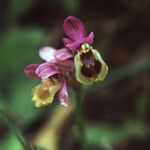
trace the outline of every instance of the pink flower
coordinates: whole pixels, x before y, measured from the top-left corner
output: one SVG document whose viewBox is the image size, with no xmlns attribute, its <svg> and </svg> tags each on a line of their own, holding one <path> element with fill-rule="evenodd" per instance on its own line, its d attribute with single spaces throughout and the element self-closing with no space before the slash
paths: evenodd
<svg viewBox="0 0 150 150">
<path fill-rule="evenodd" d="M 66 47 L 73 51 L 79 51 L 82 44 L 85 43 L 89 44 L 89 45 L 93 43 L 94 37 L 94 33 L 92 32 L 87 36 L 85 28 L 83 24 L 80 20 L 75 17 L 71 16 L 70 16 L 66 18 L 64 22 L 63 27 L 64 31 L 67 36 L 67 38 L 63 38 L 63 40 L 65 47 Z"/>
<path fill-rule="evenodd" d="M 73 62 L 69 59 L 73 57 L 72 53 L 69 50 L 65 49 L 64 48 L 57 51 L 54 48 L 50 47 L 45 47 L 41 49 L 40 48 L 39 54 L 42 59 L 45 60 L 45 63 L 39 64 L 32 64 L 28 65 L 25 69 L 25 74 L 28 76 L 41 80 L 41 84 L 33 88 L 32 93 L 32 100 L 35 101 L 35 105 L 38 107 L 40 107 L 48 104 L 52 102 L 57 92 L 58 98 L 59 99 L 62 105 L 67 106 L 68 104 L 68 97 L 67 86 L 66 81 L 64 77 L 68 72 L 72 70 Z"/>
</svg>

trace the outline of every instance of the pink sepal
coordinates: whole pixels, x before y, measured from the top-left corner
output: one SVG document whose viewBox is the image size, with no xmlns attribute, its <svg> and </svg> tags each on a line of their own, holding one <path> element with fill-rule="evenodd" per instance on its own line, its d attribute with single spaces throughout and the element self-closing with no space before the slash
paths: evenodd
<svg viewBox="0 0 150 150">
<path fill-rule="evenodd" d="M 82 38 L 86 36 L 86 32 L 83 24 L 78 18 L 71 16 L 67 17 L 64 21 L 63 28 L 65 33 L 71 40 L 75 41 Z"/>
<path fill-rule="evenodd" d="M 27 66 L 24 70 L 25 75 L 28 76 L 35 78 L 39 80 L 41 79 L 36 73 L 36 69 L 38 68 L 39 64 L 31 64 Z"/>
<path fill-rule="evenodd" d="M 54 55 L 57 50 L 51 47 L 46 46 L 46 47 L 41 48 L 39 51 L 39 55 L 41 58 L 42 59 L 48 62 L 51 61 L 52 61 L 56 58 L 55 57 Z"/>
<path fill-rule="evenodd" d="M 68 105 L 68 94 L 66 81 L 63 77 L 61 80 L 61 84 L 62 83 L 60 91 L 58 93 L 58 98 L 60 102 L 62 105 L 67 107 Z"/>
<path fill-rule="evenodd" d="M 71 44 L 73 41 L 67 38 L 63 38 L 63 42 L 66 47 L 67 44 Z"/>
<path fill-rule="evenodd" d="M 83 43 L 92 44 L 94 39 L 94 33 L 92 32 L 87 36 L 84 25 L 83 24 L 80 20 L 75 17 L 71 16 L 70 16 L 65 19 L 63 27 L 64 31 L 67 36 L 66 38 L 63 38 L 63 40 L 65 47 L 66 47 L 71 50 L 76 52 L 79 51 L 80 51 L 81 46 Z"/>
<path fill-rule="evenodd" d="M 71 43 L 70 43 L 66 45 L 65 46 L 71 50 L 76 51 L 80 51 L 80 48 L 81 44 L 85 43 L 89 44 L 89 45 L 93 43 L 94 38 L 94 34 L 92 31 L 89 35 L 89 36 L 86 37 Z"/>
<path fill-rule="evenodd" d="M 41 78 L 46 78 L 56 74 L 59 74 L 60 72 L 55 64 L 51 62 L 47 62 L 42 64 L 36 69 L 36 74 Z"/>
<path fill-rule="evenodd" d="M 73 54 L 67 49 L 63 48 L 61 49 L 57 51 L 56 50 L 55 56 L 56 60 L 61 61 L 63 61 L 73 57 Z"/>
</svg>

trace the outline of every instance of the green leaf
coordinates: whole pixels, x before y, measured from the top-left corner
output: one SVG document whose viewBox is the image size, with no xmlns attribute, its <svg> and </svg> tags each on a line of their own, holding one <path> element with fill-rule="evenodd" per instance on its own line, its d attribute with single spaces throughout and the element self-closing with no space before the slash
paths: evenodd
<svg viewBox="0 0 150 150">
<path fill-rule="evenodd" d="M 23 136 L 21 132 L 11 120 L 6 114 L 5 110 L 0 109 L 0 117 L 7 126 L 12 133 L 14 135 L 15 135 L 25 149 L 27 149 L 31 150 L 31 146 L 30 145 Z"/>
<path fill-rule="evenodd" d="M 41 115 L 47 110 L 46 108 L 42 109 L 43 108 L 36 108 L 33 101 L 31 101 L 31 91 L 34 86 L 39 82 L 33 79 L 25 78 L 21 80 L 20 80 L 14 84 L 14 85 L 11 90 L 12 94 L 11 95 L 11 99 L 8 104 L 12 111 L 15 113 L 16 117 L 21 124 L 21 125 L 26 126 L 26 124 L 30 123 L 36 119 Z"/>
<path fill-rule="evenodd" d="M 97 126 L 95 125 L 91 126 L 91 125 L 86 127 L 86 133 L 87 139 L 89 144 L 93 144 L 107 149 L 111 149 L 112 145 L 119 142 L 123 140 L 131 139 L 132 138 L 136 139 L 137 138 L 142 138 L 147 135 L 148 130 L 143 123 L 133 120 L 135 121 L 129 121 L 125 122 L 122 126 L 118 127 L 113 127 L 106 125 Z"/>
<path fill-rule="evenodd" d="M 38 50 L 41 45 L 41 44 L 43 41 L 45 33 L 43 30 L 37 29 L 20 28 L 12 30 L 11 30 L 6 33 L 3 37 L 0 42 L 0 58 L 1 62 L 0 71 L 1 72 L 0 76 L 5 76 L 5 80 L 7 75 L 13 72 L 14 73 L 18 75 L 19 74 L 23 74 L 23 68 L 28 64 L 34 62 L 34 63 L 39 60 L 38 57 Z"/>
<path fill-rule="evenodd" d="M 88 143 L 91 144 L 96 145 L 101 147 L 111 149 L 111 145 L 116 142 L 119 141 L 119 140 L 121 136 L 121 132 L 116 128 L 115 128 L 108 126 L 89 126 L 86 128 L 86 132 Z"/>
<path fill-rule="evenodd" d="M 21 144 L 18 140 L 14 135 L 10 133 L 10 134 L 7 135 L 0 143 L 1 146 L 0 147 L 1 150 L 22 150 L 23 148 Z"/>
<path fill-rule="evenodd" d="M 149 100 L 148 99 L 144 94 L 140 94 L 138 97 L 136 104 L 138 116 L 138 120 L 139 119 L 142 121 L 147 113 L 149 108 L 148 109 L 149 105 L 148 106 Z"/>
</svg>

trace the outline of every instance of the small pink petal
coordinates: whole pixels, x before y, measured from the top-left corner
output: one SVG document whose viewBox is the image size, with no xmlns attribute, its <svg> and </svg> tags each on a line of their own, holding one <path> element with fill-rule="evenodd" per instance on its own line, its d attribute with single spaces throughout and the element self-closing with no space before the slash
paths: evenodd
<svg viewBox="0 0 150 150">
<path fill-rule="evenodd" d="M 36 75 L 36 69 L 38 68 L 39 64 L 31 64 L 27 66 L 24 70 L 25 75 L 28 76 L 38 79 L 40 79 L 40 77 L 38 77 L 37 73 Z"/>
<path fill-rule="evenodd" d="M 72 44 L 67 44 L 66 47 L 73 51 L 80 51 L 80 48 L 81 44 L 85 43 L 89 44 L 89 45 L 93 43 L 94 38 L 94 34 L 92 31 L 89 35 L 89 36 L 86 37 L 71 43 Z"/>
<path fill-rule="evenodd" d="M 90 35 L 84 38 L 83 39 L 83 43 L 85 43 L 89 44 L 89 45 L 93 43 L 94 37 L 94 33 L 92 32 L 89 34 Z"/>
<path fill-rule="evenodd" d="M 59 61 L 63 61 L 73 57 L 73 54 L 67 49 L 63 48 L 59 50 L 55 53 L 55 58 Z"/>
<path fill-rule="evenodd" d="M 68 95 L 67 88 L 66 81 L 63 77 L 62 80 L 62 86 L 58 94 L 58 99 L 59 97 L 60 102 L 62 105 L 67 107 L 68 105 Z"/>
<path fill-rule="evenodd" d="M 63 38 L 63 42 L 66 47 L 67 44 L 71 44 L 72 42 L 73 41 L 67 38 Z"/>
<path fill-rule="evenodd" d="M 51 61 L 55 59 L 54 55 L 56 51 L 57 50 L 51 47 L 47 47 L 49 46 L 45 47 L 44 47 L 39 50 L 39 55 L 43 60 L 47 61 Z"/>
<path fill-rule="evenodd" d="M 82 41 L 78 41 L 74 42 L 70 43 L 72 44 L 67 44 L 66 47 L 71 50 L 75 52 L 79 51 L 80 49 L 80 47 L 82 43 Z"/>
<path fill-rule="evenodd" d="M 43 78 L 46 78 L 56 74 L 60 73 L 60 72 L 55 64 L 51 62 L 47 62 L 42 64 L 36 69 L 36 73 L 39 77 Z"/>
<path fill-rule="evenodd" d="M 74 61 L 72 60 L 65 60 L 63 61 L 57 61 L 56 64 L 63 75 L 65 74 L 65 75 L 69 73 L 69 72 L 74 70 Z"/>
<path fill-rule="evenodd" d="M 67 17 L 64 21 L 63 28 L 65 33 L 70 39 L 75 41 L 80 39 L 86 36 L 86 32 L 83 24 L 78 18 L 71 16 Z"/>
</svg>

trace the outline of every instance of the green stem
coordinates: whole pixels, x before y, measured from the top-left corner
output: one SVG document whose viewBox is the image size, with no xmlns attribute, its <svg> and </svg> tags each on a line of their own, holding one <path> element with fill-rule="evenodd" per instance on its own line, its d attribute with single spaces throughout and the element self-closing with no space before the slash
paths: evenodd
<svg viewBox="0 0 150 150">
<path fill-rule="evenodd" d="M 84 92 L 85 94 L 84 89 L 84 87 L 81 87 L 76 94 L 76 117 L 79 133 L 79 137 L 80 143 L 82 147 L 82 150 L 87 150 L 86 134 L 85 133 L 84 119 L 82 111 L 82 105 L 84 97 Z"/>
<path fill-rule="evenodd" d="M 28 143 L 26 139 L 25 139 L 21 133 L 17 128 L 11 121 L 3 111 L 3 110 L 0 109 L 0 115 L 2 119 L 13 133 L 18 139 L 24 148 L 26 150 L 33 150 L 34 148 L 29 144 L 31 143 Z"/>
</svg>

